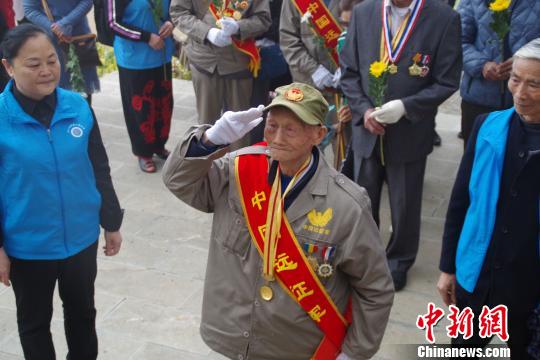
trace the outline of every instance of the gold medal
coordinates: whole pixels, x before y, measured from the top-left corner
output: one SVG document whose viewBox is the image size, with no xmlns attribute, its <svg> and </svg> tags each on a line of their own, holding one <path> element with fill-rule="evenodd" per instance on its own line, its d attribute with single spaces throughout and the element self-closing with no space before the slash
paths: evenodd
<svg viewBox="0 0 540 360">
<path fill-rule="evenodd" d="M 234 11 L 232 16 L 233 18 L 234 19 L 238 21 L 239 20 L 242 18 L 242 14 L 238 11 Z"/>
<path fill-rule="evenodd" d="M 272 288 L 266 285 L 264 285 L 260 287 L 260 295 L 262 299 L 266 301 L 270 301 L 273 297 L 273 292 Z"/>
<path fill-rule="evenodd" d="M 398 72 L 398 68 L 395 64 L 391 64 L 388 66 L 388 70 L 390 74 L 396 74 Z"/>
<path fill-rule="evenodd" d="M 317 271 L 317 270 L 319 267 L 319 265 L 316 257 L 314 256 L 309 256 L 307 259 L 308 262 L 311 267 L 312 267 L 313 271 Z"/>
<path fill-rule="evenodd" d="M 317 272 L 319 276 L 323 278 L 327 278 L 331 276 L 333 273 L 333 269 L 331 265 L 327 263 L 321 264 L 318 268 Z"/>
<path fill-rule="evenodd" d="M 422 71 L 421 67 L 415 63 L 409 67 L 409 74 L 412 76 L 418 76 L 420 75 Z"/>
</svg>

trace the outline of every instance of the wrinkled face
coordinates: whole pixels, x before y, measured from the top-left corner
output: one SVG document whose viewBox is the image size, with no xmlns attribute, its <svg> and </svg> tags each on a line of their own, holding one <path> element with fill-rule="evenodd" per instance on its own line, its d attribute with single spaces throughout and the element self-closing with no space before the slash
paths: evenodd
<svg viewBox="0 0 540 360">
<path fill-rule="evenodd" d="M 267 117 L 264 133 L 272 159 L 285 163 L 290 163 L 304 160 L 311 153 L 312 147 L 319 144 L 326 134 L 326 128 L 319 126 L 312 126 L 304 123 L 291 111 L 285 108 L 279 107 L 275 107 L 270 110 Z"/>
<path fill-rule="evenodd" d="M 516 112 L 522 116 L 526 120 L 532 120 L 536 122 L 540 122 L 540 61 L 531 59 L 522 59 L 516 58 L 513 63 L 511 74 L 508 84 L 508 88 L 512 94 Z"/>
<path fill-rule="evenodd" d="M 19 50 L 17 55 L 10 63 L 4 59 L 2 61 L 8 73 L 15 81 L 17 88 L 22 94 L 35 100 L 40 100 L 54 91 L 60 79 L 60 63 L 55 49 L 47 37 L 43 33 L 35 36 L 28 38 Z"/>
</svg>

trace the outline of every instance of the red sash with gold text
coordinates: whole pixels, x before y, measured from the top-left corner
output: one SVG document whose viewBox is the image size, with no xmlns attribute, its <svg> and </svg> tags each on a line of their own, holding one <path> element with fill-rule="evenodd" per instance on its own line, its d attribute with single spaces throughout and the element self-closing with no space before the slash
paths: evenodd
<svg viewBox="0 0 540 360">
<path fill-rule="evenodd" d="M 337 50 L 337 45 L 338 39 L 343 30 L 330 11 L 322 0 L 291 0 L 303 18 L 309 11 L 311 19 L 307 20 L 313 24 L 312 29 L 320 38 L 324 39 L 325 48 L 328 50 L 335 65 L 339 67 L 339 56 Z"/>
<path fill-rule="evenodd" d="M 280 236 L 277 246 L 275 265 L 275 275 L 280 285 L 307 313 L 325 335 L 312 359 L 317 360 L 334 360 L 339 353 L 349 323 L 339 311 L 307 261 L 306 257 L 297 240 L 293 231 L 284 213 L 282 220 Z M 268 160 L 266 154 L 249 154 L 237 156 L 235 160 L 235 175 L 244 215 L 246 219 L 251 237 L 261 256 L 264 245 L 268 201 L 271 189 L 267 181 L 268 169 Z"/>
<path fill-rule="evenodd" d="M 248 66 L 254 77 L 257 77 L 261 66 L 261 59 L 260 55 L 259 50 L 256 46 L 254 39 L 249 39 L 243 40 L 232 38 L 232 41 L 236 49 L 240 51 L 249 56 L 250 60 Z M 210 2 L 209 9 L 213 15 L 216 20 L 220 20 L 222 16 L 233 17 L 233 10 L 228 7 L 229 0 L 222 0 L 225 1 L 225 8 L 224 13 L 220 15 L 214 4 L 215 3 Z"/>
</svg>

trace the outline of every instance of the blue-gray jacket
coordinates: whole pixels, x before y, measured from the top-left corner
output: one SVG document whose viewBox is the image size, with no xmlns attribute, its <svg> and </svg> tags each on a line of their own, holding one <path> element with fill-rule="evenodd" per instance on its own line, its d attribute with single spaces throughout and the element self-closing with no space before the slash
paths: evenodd
<svg viewBox="0 0 540 360">
<path fill-rule="evenodd" d="M 497 36 L 491 29 L 492 13 L 488 8 L 488 0 L 461 0 L 457 9 L 461 16 L 462 30 L 463 64 L 464 72 L 460 90 L 463 100 L 480 105 L 495 107 L 505 107 L 512 104 L 501 104 L 500 83 L 496 81 L 490 81 L 483 78 L 482 69 L 485 63 L 489 61 L 501 62 L 502 58 L 500 53 Z M 512 11 L 511 20 L 511 28 L 507 38 L 508 57 L 515 53 L 518 49 L 530 41 L 540 36 L 540 1 L 534 0 L 513 0 L 511 6 Z"/>
</svg>

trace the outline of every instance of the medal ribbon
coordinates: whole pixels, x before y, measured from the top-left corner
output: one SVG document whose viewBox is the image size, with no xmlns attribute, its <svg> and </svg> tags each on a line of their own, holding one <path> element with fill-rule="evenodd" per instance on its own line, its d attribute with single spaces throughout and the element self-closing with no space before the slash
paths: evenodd
<svg viewBox="0 0 540 360">
<path fill-rule="evenodd" d="M 305 162 L 295 174 L 282 195 L 281 194 L 281 173 L 279 165 L 278 166 L 271 190 L 269 203 L 266 220 L 266 227 L 264 247 L 263 258 L 263 274 L 266 280 L 270 281 L 274 280 L 274 268 L 276 256 L 277 243 L 279 239 L 279 234 L 281 230 L 281 226 L 283 214 L 283 206 L 285 197 L 307 170 L 312 161 L 312 154 Z"/>
<path fill-rule="evenodd" d="M 412 12 L 409 12 L 392 39 L 391 32 L 391 20 L 388 14 L 384 1 L 382 1 L 382 19 L 383 27 L 381 37 L 381 53 L 380 51 L 381 60 L 387 63 L 389 62 L 393 64 L 397 63 L 418 21 L 420 13 L 423 8 L 425 0 L 417 0 Z"/>
<path fill-rule="evenodd" d="M 261 66 L 261 59 L 260 55 L 259 50 L 256 45 L 254 39 L 247 39 L 243 40 L 232 38 L 232 42 L 236 49 L 245 54 L 250 58 L 248 66 L 249 69 L 252 73 L 255 78 L 257 77 Z M 209 10 L 217 21 L 224 17 L 232 17 L 234 11 L 232 9 L 228 8 L 229 0 L 224 0 L 222 9 L 217 10 L 215 6 L 212 1 L 209 6 Z"/>
<path fill-rule="evenodd" d="M 344 317 L 340 312 L 319 279 L 313 271 L 284 213 L 281 220 L 279 239 L 276 243 L 277 253 L 281 263 L 275 265 L 277 281 L 285 292 L 305 311 L 325 335 L 311 360 L 334 360 L 339 353 L 349 324 L 352 320 L 350 302 Z M 235 178 L 243 212 L 252 241 L 262 257 L 267 231 L 260 231 L 266 227 L 266 220 L 270 205 L 270 201 L 253 202 L 254 196 L 258 199 L 261 194 L 268 194 L 272 191 L 267 181 L 268 171 L 268 157 L 264 154 L 246 154 L 235 157 Z M 298 286 L 301 286 L 303 291 L 299 292 Z M 265 142 L 259 145 L 266 146 Z"/>
</svg>

